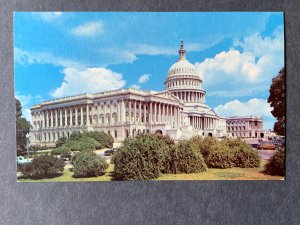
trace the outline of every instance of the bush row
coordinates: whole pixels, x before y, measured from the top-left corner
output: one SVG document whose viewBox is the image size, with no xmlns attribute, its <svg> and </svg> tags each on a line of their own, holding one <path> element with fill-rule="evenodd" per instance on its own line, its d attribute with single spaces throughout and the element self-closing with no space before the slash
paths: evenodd
<svg viewBox="0 0 300 225">
<path fill-rule="evenodd" d="M 78 132 L 73 132 L 70 136 L 69 138 L 63 137 L 59 138 L 56 143 L 57 148 L 52 151 L 52 154 L 56 155 L 67 154 L 71 152 L 72 151 L 91 151 L 102 148 L 107 147 L 112 147 L 113 145 L 113 140 L 112 136 L 107 134 L 104 132 L 97 131 L 93 131 L 91 132 L 86 132 L 82 133 Z"/>
<path fill-rule="evenodd" d="M 187 141 L 181 141 L 176 144 L 169 137 L 150 134 L 142 134 L 132 138 L 126 139 L 122 147 L 117 151 L 112 160 L 115 165 L 114 170 L 115 179 L 120 180 L 141 180 L 154 179 L 158 177 L 160 173 L 195 173 L 204 171 L 208 168 L 221 168 L 240 167 L 244 168 L 251 167 L 259 167 L 260 163 L 260 159 L 257 152 L 254 150 L 242 140 L 234 140 L 226 139 L 219 141 L 211 137 L 204 138 L 198 137 L 193 138 Z"/>
<path fill-rule="evenodd" d="M 211 137 L 201 138 L 203 137 L 195 137 L 190 140 L 191 145 L 202 153 L 205 162 L 208 168 L 226 168 L 235 167 L 248 168 L 259 167 L 260 163 L 260 159 L 258 153 L 252 149 L 249 145 L 242 140 L 238 139 L 225 139 L 218 141 Z"/>
</svg>

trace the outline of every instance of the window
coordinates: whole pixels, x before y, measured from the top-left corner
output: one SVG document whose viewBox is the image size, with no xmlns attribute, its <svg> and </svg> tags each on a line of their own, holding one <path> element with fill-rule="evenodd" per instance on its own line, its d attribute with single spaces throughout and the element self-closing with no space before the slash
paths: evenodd
<svg viewBox="0 0 300 225">
<path fill-rule="evenodd" d="M 117 130 L 115 130 L 114 133 L 114 137 L 117 138 Z"/>
</svg>

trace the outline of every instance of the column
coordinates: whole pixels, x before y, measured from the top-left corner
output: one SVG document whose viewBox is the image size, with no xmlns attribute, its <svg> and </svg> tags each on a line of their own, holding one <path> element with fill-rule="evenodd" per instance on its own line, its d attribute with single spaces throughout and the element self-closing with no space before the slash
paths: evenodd
<svg viewBox="0 0 300 225">
<path fill-rule="evenodd" d="M 107 115 L 107 102 L 104 102 L 104 124 L 107 124 L 108 120 Z"/>
<path fill-rule="evenodd" d="M 73 126 L 73 109 L 71 106 L 70 111 L 70 126 Z"/>
<path fill-rule="evenodd" d="M 171 116 L 170 114 L 171 121 L 172 126 L 173 124 L 173 106 L 171 104 L 170 108 L 170 112 Z"/>
<path fill-rule="evenodd" d="M 53 128 L 53 110 L 50 110 L 50 116 L 51 124 L 51 128 Z"/>
<path fill-rule="evenodd" d="M 56 108 L 55 113 L 55 126 L 58 127 L 58 111 Z"/>
<path fill-rule="evenodd" d="M 121 109 L 122 113 L 121 114 L 121 118 L 122 122 L 125 122 L 126 114 L 126 110 L 124 100 L 123 98 L 121 104 Z"/>
<path fill-rule="evenodd" d="M 83 106 L 80 107 L 81 113 L 80 111 L 81 115 L 81 124 L 79 125 L 83 125 Z"/>
<path fill-rule="evenodd" d="M 63 109 L 65 110 L 65 128 L 67 125 L 67 116 L 68 118 L 67 113 L 67 108 Z"/>
<path fill-rule="evenodd" d="M 117 123 L 121 122 L 120 121 L 120 102 L 121 101 L 117 100 Z"/>
<path fill-rule="evenodd" d="M 143 122 L 142 121 L 142 106 L 141 108 L 142 104 L 140 100 L 139 102 L 139 123 Z"/>
<path fill-rule="evenodd" d="M 50 112 L 46 111 L 46 127 L 49 127 L 49 113 Z"/>
<path fill-rule="evenodd" d="M 158 103 L 158 123 L 161 123 L 161 103 Z"/>
<path fill-rule="evenodd" d="M 149 102 L 149 123 L 152 123 L 152 102 Z"/>
<path fill-rule="evenodd" d="M 165 123 L 166 122 L 165 119 L 165 104 L 162 104 L 162 122 Z"/>
<path fill-rule="evenodd" d="M 75 108 L 75 126 L 78 126 L 78 109 L 76 105 Z"/>
<path fill-rule="evenodd" d="M 132 105 L 130 100 L 128 100 L 129 114 L 129 122 L 131 122 L 131 111 Z"/>
<path fill-rule="evenodd" d="M 86 108 L 86 122 L 87 120 L 86 125 L 89 126 L 90 125 L 89 112 L 89 106 L 87 103 Z"/>
<path fill-rule="evenodd" d="M 144 122 L 143 120 L 144 124 L 147 123 L 147 116 L 146 105 L 148 105 L 144 103 L 143 105 L 144 107 Z"/>
<path fill-rule="evenodd" d="M 166 108 L 166 122 L 169 124 L 170 119 L 169 121 L 170 118 L 169 113 L 169 106 L 167 103 Z"/>
<path fill-rule="evenodd" d="M 60 127 L 62 127 L 62 109 L 59 109 L 60 117 Z"/>
<path fill-rule="evenodd" d="M 158 122 L 157 121 L 157 107 L 155 101 L 154 103 L 154 123 Z"/>
</svg>

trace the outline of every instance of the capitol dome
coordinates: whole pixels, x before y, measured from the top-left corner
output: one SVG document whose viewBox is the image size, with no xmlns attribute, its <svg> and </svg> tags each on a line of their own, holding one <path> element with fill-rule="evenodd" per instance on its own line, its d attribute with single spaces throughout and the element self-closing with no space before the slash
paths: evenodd
<svg viewBox="0 0 300 225">
<path fill-rule="evenodd" d="M 166 90 L 172 93 L 181 100 L 185 102 L 196 102 L 203 103 L 204 101 L 205 92 L 202 87 L 202 80 L 195 66 L 189 62 L 186 58 L 186 51 L 184 47 L 183 41 L 181 41 L 181 45 L 178 51 L 179 57 L 178 61 L 171 66 L 166 77 L 164 84 Z"/>
<path fill-rule="evenodd" d="M 168 75 L 166 76 L 178 75 L 182 74 L 187 75 L 194 75 L 199 76 L 199 75 L 195 66 L 189 62 L 186 58 L 186 51 L 184 48 L 183 41 L 181 41 L 181 46 L 178 52 L 179 53 L 179 57 L 178 61 L 171 66 L 168 72 Z"/>
</svg>

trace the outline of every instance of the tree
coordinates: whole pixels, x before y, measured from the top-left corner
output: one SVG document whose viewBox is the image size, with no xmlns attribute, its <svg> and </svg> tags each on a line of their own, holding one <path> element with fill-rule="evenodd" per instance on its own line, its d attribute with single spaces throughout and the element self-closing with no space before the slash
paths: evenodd
<svg viewBox="0 0 300 225">
<path fill-rule="evenodd" d="M 277 119 L 277 121 L 274 125 L 274 130 L 277 134 L 281 135 L 285 135 L 285 101 L 286 97 L 285 88 L 285 68 L 282 68 L 279 73 L 276 77 L 272 79 L 272 83 L 269 91 L 270 93 L 268 100 L 268 101 L 273 109 L 271 112 L 273 116 Z"/>
<path fill-rule="evenodd" d="M 15 99 L 16 111 L 16 131 L 17 155 L 21 155 L 19 154 L 26 149 L 27 141 L 26 135 L 29 133 L 30 129 L 30 124 L 26 119 L 22 117 L 22 107 L 20 101 L 17 99 Z"/>
</svg>

